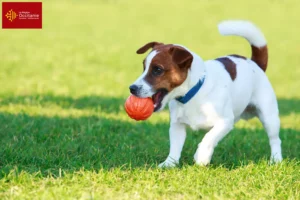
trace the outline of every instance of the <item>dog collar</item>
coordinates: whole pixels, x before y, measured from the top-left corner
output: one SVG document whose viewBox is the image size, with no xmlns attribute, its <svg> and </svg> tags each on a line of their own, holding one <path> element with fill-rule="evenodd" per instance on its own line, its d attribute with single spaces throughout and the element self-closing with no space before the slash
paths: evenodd
<svg viewBox="0 0 300 200">
<path fill-rule="evenodd" d="M 176 100 L 183 104 L 185 104 L 191 100 L 200 89 L 202 86 L 205 80 L 205 74 L 198 82 L 195 86 L 194 86 L 183 96 L 176 98 Z"/>
</svg>

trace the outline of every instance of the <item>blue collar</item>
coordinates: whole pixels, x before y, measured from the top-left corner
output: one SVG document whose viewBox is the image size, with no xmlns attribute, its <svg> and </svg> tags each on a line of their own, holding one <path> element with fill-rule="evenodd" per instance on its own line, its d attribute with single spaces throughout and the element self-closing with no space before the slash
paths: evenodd
<svg viewBox="0 0 300 200">
<path fill-rule="evenodd" d="M 183 104 L 185 104 L 191 100 L 200 89 L 202 86 L 205 80 L 205 75 L 203 78 L 202 76 L 202 80 L 201 78 L 195 86 L 194 86 L 183 96 L 177 98 L 175 99 Z"/>
</svg>

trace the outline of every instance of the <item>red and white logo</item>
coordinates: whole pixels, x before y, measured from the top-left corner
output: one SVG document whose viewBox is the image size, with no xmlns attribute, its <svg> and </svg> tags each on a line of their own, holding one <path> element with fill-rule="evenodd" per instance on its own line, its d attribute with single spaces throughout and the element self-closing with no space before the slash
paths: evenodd
<svg viewBox="0 0 300 200">
<path fill-rule="evenodd" d="M 2 28 L 5 29 L 41 29 L 42 27 L 42 2 L 2 2 Z"/>
</svg>

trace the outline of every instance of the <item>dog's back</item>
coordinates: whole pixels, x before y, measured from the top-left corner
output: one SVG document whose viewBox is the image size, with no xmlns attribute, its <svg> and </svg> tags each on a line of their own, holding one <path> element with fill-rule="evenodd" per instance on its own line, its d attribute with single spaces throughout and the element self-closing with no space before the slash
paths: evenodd
<svg viewBox="0 0 300 200">
<path fill-rule="evenodd" d="M 269 101 L 269 102 L 277 105 L 275 96 L 271 85 L 269 82 L 265 72 L 267 68 L 268 58 L 268 50 L 265 37 L 259 29 L 251 23 L 247 21 L 225 21 L 219 24 L 219 30 L 222 35 L 235 35 L 243 37 L 248 40 L 251 45 L 252 53 L 251 59 L 241 55 L 234 54 L 207 61 L 205 63 L 208 76 L 213 77 L 215 82 L 215 87 L 228 87 L 228 91 L 231 95 L 231 101 L 235 121 L 238 121 L 241 117 L 247 119 L 256 116 L 258 110 L 257 105 L 262 101 Z"/>
</svg>

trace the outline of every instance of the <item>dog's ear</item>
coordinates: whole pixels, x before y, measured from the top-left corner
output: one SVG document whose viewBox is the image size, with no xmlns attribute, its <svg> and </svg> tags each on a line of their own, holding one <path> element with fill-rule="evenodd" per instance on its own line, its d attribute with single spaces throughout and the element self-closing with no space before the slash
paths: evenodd
<svg viewBox="0 0 300 200">
<path fill-rule="evenodd" d="M 169 52 L 172 57 L 173 61 L 174 62 L 181 68 L 188 68 L 190 67 L 193 60 L 193 57 L 191 53 L 185 49 L 181 47 L 177 46 L 176 46 L 169 48 Z"/>
<path fill-rule="evenodd" d="M 160 45 L 163 45 L 163 43 L 155 42 L 150 42 L 146 44 L 145 45 L 138 49 L 136 53 L 138 54 L 142 54 L 149 50 L 151 48 L 153 48 Z"/>
</svg>

